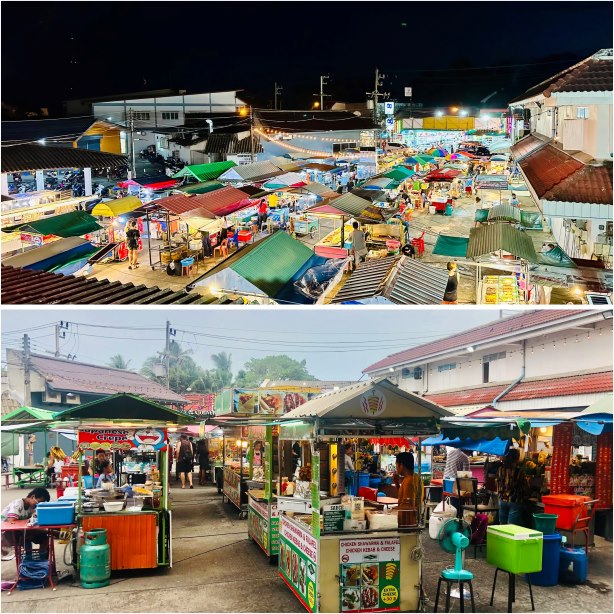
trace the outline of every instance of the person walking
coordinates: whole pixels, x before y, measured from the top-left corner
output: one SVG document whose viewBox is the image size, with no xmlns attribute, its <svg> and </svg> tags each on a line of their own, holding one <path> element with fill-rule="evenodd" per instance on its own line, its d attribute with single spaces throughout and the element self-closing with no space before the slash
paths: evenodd
<svg viewBox="0 0 614 614">
<path fill-rule="evenodd" d="M 459 281 L 458 276 L 457 266 L 455 262 L 451 261 L 447 263 L 447 269 L 449 275 L 443 299 L 442 304 L 457 304 L 458 300 L 458 285 Z"/>
<path fill-rule="evenodd" d="M 193 489 L 192 477 L 193 461 L 193 451 L 191 443 L 189 442 L 186 434 L 182 434 L 176 446 L 175 453 L 175 457 L 177 461 L 176 471 L 180 478 L 182 484 L 181 488 L 185 490 L 186 478 L 189 484 L 190 489 Z"/>
<path fill-rule="evenodd" d="M 458 470 L 459 471 L 470 471 L 470 466 L 469 457 L 464 453 L 462 449 L 446 446 L 446 461 L 443 475 L 444 479 L 452 479 L 456 480 Z"/>
<path fill-rule="evenodd" d="M 522 469 L 519 465 L 520 455 L 520 450 L 513 448 L 509 450 L 497 472 L 496 477 L 496 485 L 499 498 L 499 524 L 511 524 L 523 526 L 523 519 L 525 504 L 527 493 L 527 479 Z"/>
<path fill-rule="evenodd" d="M 129 256 L 129 269 L 138 268 L 138 253 L 140 233 L 137 227 L 137 221 L 133 219 L 128 222 L 125 230 L 126 240 Z"/>
<path fill-rule="evenodd" d="M 358 266 L 359 262 L 363 262 L 366 260 L 366 256 L 368 252 L 366 245 L 366 240 L 365 233 L 359 229 L 359 223 L 355 221 L 353 222 L 352 241 L 352 249 L 354 256 L 354 270 Z"/>
<path fill-rule="evenodd" d="M 197 443 L 197 454 L 199 466 L 199 485 L 204 486 L 206 482 L 206 472 L 210 470 L 210 466 L 208 444 L 207 440 L 203 439 L 199 439 Z"/>
<path fill-rule="evenodd" d="M 268 215 L 267 201 L 263 198 L 260 202 L 258 209 L 258 231 L 262 231 L 267 219 Z"/>
</svg>

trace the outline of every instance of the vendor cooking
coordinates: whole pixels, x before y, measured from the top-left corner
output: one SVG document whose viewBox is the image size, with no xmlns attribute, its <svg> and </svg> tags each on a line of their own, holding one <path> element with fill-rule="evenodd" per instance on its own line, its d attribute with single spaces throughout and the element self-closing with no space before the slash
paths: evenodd
<svg viewBox="0 0 614 614">
<path fill-rule="evenodd" d="M 101 449 L 97 449 L 96 455 L 90 468 L 90 474 L 95 477 L 101 474 L 102 465 L 107 459 L 105 451 Z"/>
<path fill-rule="evenodd" d="M 114 484 L 116 481 L 116 477 L 113 471 L 111 463 L 108 459 L 102 462 L 100 475 L 96 484 L 96 488 L 99 489 L 103 488 L 103 483 L 109 483 Z"/>
<path fill-rule="evenodd" d="M 398 510 L 418 510 L 420 502 L 423 496 L 423 485 L 419 476 L 414 473 L 414 456 L 409 452 L 402 452 L 396 455 L 396 468 L 395 481 L 399 487 L 398 498 Z M 399 477 L 401 479 L 399 484 Z"/>
</svg>

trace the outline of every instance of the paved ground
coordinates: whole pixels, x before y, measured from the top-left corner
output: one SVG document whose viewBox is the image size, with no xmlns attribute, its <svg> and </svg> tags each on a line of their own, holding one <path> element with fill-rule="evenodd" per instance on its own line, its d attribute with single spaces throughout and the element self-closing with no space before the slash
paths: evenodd
<svg viewBox="0 0 614 614">
<path fill-rule="evenodd" d="M 276 566 L 269 564 L 259 548 L 248 539 L 246 521 L 237 519 L 237 511 L 232 505 L 224 504 L 213 486 L 197 487 L 193 490 L 172 489 L 173 507 L 174 568 L 144 572 L 114 573 L 110 587 L 92 590 L 82 589 L 78 581 L 64 580 L 53 593 L 50 589 L 14 592 L 11 596 L 2 594 L 2 612 L 193 612 L 302 612 L 302 606 L 277 576 Z M 588 583 L 576 586 L 534 587 L 536 610 L 540 612 L 612 612 L 612 544 L 596 537 L 596 546 L 590 555 Z M 475 574 L 476 611 L 481 612 L 505 612 L 507 600 L 506 582 L 500 578 L 493 607 L 488 605 L 494 572 L 480 553 L 475 561 L 471 549 L 464 566 Z M 432 612 L 438 575 L 443 568 L 453 564 L 453 557 L 443 552 L 434 540 L 424 535 L 425 558 L 423 565 L 424 585 L 427 598 L 426 611 Z M 517 600 L 514 612 L 530 612 L 530 604 L 527 585 L 520 579 L 517 583 Z M 23 489 L 2 490 L 2 506 L 17 497 L 27 494 Z M 15 563 L 2 561 L 2 579 L 8 580 L 14 577 Z M 56 550 L 60 559 L 64 547 L 56 542 Z M 458 611 L 458 601 L 452 599 L 452 610 Z M 58 569 L 67 569 L 66 564 L 59 562 Z"/>
</svg>

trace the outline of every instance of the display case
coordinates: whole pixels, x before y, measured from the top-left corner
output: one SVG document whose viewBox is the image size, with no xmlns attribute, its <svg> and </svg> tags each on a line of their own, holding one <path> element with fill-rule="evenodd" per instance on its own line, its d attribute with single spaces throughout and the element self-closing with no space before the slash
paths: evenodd
<svg viewBox="0 0 614 614">
<path fill-rule="evenodd" d="M 224 459 L 222 492 L 224 497 L 224 501 L 232 504 L 239 509 L 239 518 L 247 518 L 247 487 L 246 483 L 249 477 L 249 467 L 246 456 L 249 443 L 247 437 L 247 427 L 226 427 L 224 431 L 223 445 Z"/>
</svg>

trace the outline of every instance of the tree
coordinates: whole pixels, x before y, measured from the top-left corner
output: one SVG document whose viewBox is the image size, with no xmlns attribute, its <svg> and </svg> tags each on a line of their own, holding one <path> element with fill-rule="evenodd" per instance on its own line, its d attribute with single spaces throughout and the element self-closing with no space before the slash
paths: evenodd
<svg viewBox="0 0 614 614">
<path fill-rule="evenodd" d="M 213 354 L 211 357 L 215 366 L 214 372 L 219 382 L 219 388 L 229 387 L 231 384 L 233 379 L 232 368 L 231 354 L 227 354 L 226 352 L 221 352 L 218 354 Z"/>
<path fill-rule="evenodd" d="M 128 370 L 131 360 L 125 360 L 121 354 L 117 354 L 109 358 L 107 366 L 118 369 L 124 370 Z"/>
<path fill-rule="evenodd" d="M 280 355 L 276 356 L 270 356 L 260 359 L 253 358 L 244 364 L 244 369 L 239 371 L 237 375 L 236 385 L 239 387 L 254 387 L 258 386 L 266 379 L 287 381 L 288 380 L 295 380 L 312 381 L 317 379 L 307 371 L 306 360 L 297 361 L 285 355 Z"/>
</svg>

